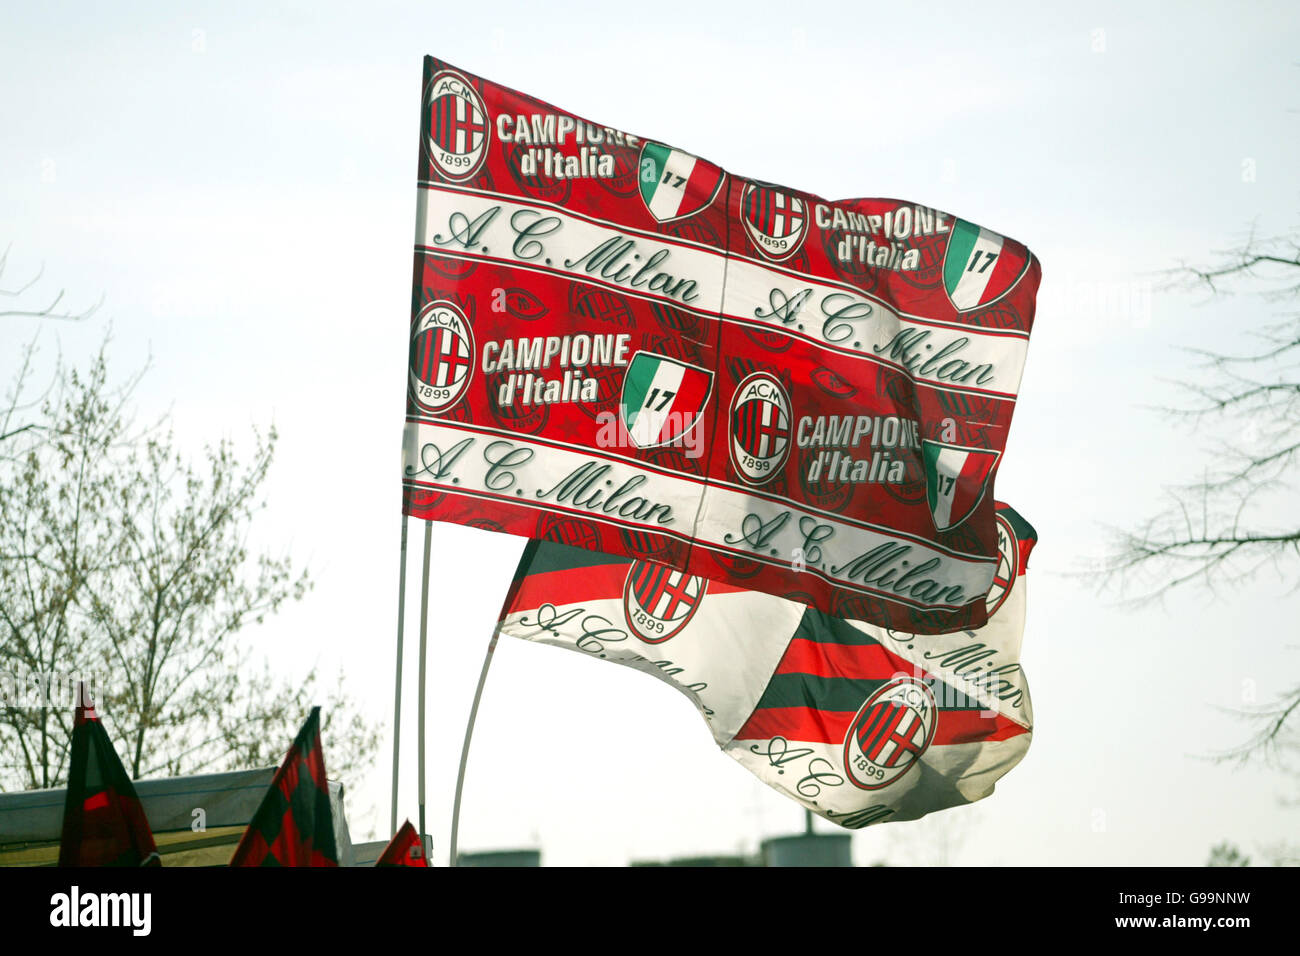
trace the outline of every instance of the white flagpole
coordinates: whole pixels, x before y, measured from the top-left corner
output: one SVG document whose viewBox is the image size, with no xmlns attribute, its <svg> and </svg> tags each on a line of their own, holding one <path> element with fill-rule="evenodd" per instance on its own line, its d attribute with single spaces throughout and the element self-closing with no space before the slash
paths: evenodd
<svg viewBox="0 0 1300 956">
<path fill-rule="evenodd" d="M 404 512 L 402 518 L 399 569 L 399 583 L 394 716 L 393 767 L 391 799 L 390 834 L 395 834 L 397 829 L 400 738 L 401 704 L 405 608 L 408 523 L 408 517 Z"/>
<path fill-rule="evenodd" d="M 425 744 L 426 664 L 428 612 L 428 600 L 432 522 L 425 521 L 420 619 L 418 717 L 418 780 L 419 798 L 418 803 L 420 838 L 422 846 L 427 849 L 425 819 L 425 767 L 426 763 Z"/>
<path fill-rule="evenodd" d="M 458 866 L 458 828 L 463 784 L 466 771 L 468 753 L 482 693 L 492 658 L 498 639 L 501 625 L 498 623 L 492 634 L 484 660 L 468 720 L 461 755 L 456 786 L 451 829 L 449 866 Z"/>
</svg>

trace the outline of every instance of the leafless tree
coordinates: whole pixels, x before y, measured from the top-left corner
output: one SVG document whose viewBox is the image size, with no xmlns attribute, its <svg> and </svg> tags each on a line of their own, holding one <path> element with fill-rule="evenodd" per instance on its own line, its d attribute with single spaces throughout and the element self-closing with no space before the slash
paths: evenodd
<svg viewBox="0 0 1300 956">
<path fill-rule="evenodd" d="M 99 309 L 103 302 L 103 298 L 88 308 L 75 312 L 60 308 L 67 290 L 60 288 L 50 299 L 38 298 L 34 308 L 23 301 L 24 297 L 33 298 L 30 294 L 43 277 L 44 267 L 43 263 L 28 280 L 13 287 L 4 281 L 11 247 L 7 247 L 0 258 L 0 297 L 14 304 L 12 308 L 0 308 L 0 317 L 22 317 L 72 321 L 86 320 Z"/>
<path fill-rule="evenodd" d="M 1203 290 L 1213 297 L 1248 292 L 1274 314 L 1262 324 L 1243 317 L 1247 345 L 1238 352 L 1193 351 L 1198 363 L 1194 379 L 1180 383 L 1187 397 L 1185 404 L 1165 410 L 1213 448 L 1215 462 L 1198 481 L 1171 490 L 1166 506 L 1136 530 L 1116 532 L 1115 547 L 1104 564 L 1102 581 L 1120 589 L 1130 601 L 1146 601 L 1192 585 L 1220 592 L 1272 572 L 1293 593 L 1300 585 L 1300 400 L 1300 272 L 1300 237 L 1290 236 L 1263 239 L 1251 234 L 1239 247 L 1222 253 L 1209 266 L 1184 265 L 1168 274 L 1170 286 Z M 1242 713 L 1252 727 L 1249 739 L 1222 757 L 1243 760 L 1256 756 L 1275 758 L 1295 745 L 1295 717 L 1300 707 L 1299 684 L 1270 704 Z"/>
</svg>

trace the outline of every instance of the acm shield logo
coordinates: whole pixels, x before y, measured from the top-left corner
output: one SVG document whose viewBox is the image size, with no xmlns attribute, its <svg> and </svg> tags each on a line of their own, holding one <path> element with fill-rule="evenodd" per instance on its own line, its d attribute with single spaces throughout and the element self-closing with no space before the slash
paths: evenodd
<svg viewBox="0 0 1300 956">
<path fill-rule="evenodd" d="M 766 258 L 778 261 L 786 259 L 799 249 L 808 230 L 808 212 L 806 203 L 801 199 L 774 186 L 762 183 L 749 183 L 743 190 L 741 198 L 741 218 L 751 242 Z"/>
<path fill-rule="evenodd" d="M 431 79 L 424 97 L 425 119 L 424 145 L 430 160 L 438 171 L 449 180 L 460 182 L 469 179 L 478 172 L 486 156 L 491 134 L 487 110 L 481 97 L 464 76 L 452 70 L 442 70 Z"/>
<path fill-rule="evenodd" d="M 624 586 L 624 608 L 628 626 L 639 639 L 648 644 L 663 643 L 681 631 L 693 617 L 707 591 L 707 582 L 704 578 L 690 575 L 663 565 L 635 560 L 630 570 Z"/>
<path fill-rule="evenodd" d="M 734 394 L 730 410 L 731 438 L 729 445 L 733 464 L 743 481 L 756 485 L 765 484 L 781 471 L 790 451 L 792 414 L 789 396 L 777 379 L 765 372 L 756 372 L 742 381 Z"/>
<path fill-rule="evenodd" d="M 987 615 L 991 618 L 996 611 L 1004 604 L 1015 583 L 1020 565 L 1019 541 L 1009 521 L 1000 513 L 996 515 L 996 527 L 998 542 L 998 560 L 993 581 L 986 600 Z"/>
<path fill-rule="evenodd" d="M 864 703 L 849 726 L 843 745 L 845 774 L 852 784 L 862 790 L 879 790 L 897 781 L 914 766 L 933 740 L 938 718 L 935 699 L 927 684 L 915 678 L 900 675 L 876 690 Z"/>
<path fill-rule="evenodd" d="M 415 320 L 410 352 L 409 384 L 414 399 L 419 407 L 431 412 L 441 412 L 452 406 L 464 395 L 473 374 L 474 344 L 469 324 L 458 307 L 449 301 L 434 301 L 425 306 Z"/>
</svg>

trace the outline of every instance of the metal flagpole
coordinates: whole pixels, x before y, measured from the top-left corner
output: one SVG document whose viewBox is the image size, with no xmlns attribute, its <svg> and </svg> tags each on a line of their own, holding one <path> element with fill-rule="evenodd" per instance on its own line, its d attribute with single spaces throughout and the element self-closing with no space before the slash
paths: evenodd
<svg viewBox="0 0 1300 956">
<path fill-rule="evenodd" d="M 458 828 L 463 784 L 466 771 L 468 753 L 481 697 L 490 665 L 500 632 L 500 623 L 498 623 L 492 634 L 484 660 L 468 720 L 461 755 L 456 786 L 451 829 L 449 866 L 458 866 Z"/>
<path fill-rule="evenodd" d="M 405 612 L 407 540 L 408 538 L 408 517 L 404 512 L 402 518 L 399 569 L 399 582 L 394 719 L 393 769 L 391 803 L 390 832 L 395 834 L 397 828 L 399 763 L 400 755 L 400 734 L 404 628 Z"/>
<path fill-rule="evenodd" d="M 426 521 L 423 550 L 423 562 L 420 617 L 418 716 L 418 781 L 419 797 L 418 801 L 420 840 L 427 853 L 425 817 L 425 767 L 426 763 L 425 744 L 426 664 L 428 610 L 428 600 L 432 522 Z"/>
</svg>

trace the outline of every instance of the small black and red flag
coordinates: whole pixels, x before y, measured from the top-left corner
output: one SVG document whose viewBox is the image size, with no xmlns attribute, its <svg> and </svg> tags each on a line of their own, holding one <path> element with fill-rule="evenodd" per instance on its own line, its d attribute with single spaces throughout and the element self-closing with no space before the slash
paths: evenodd
<svg viewBox="0 0 1300 956">
<path fill-rule="evenodd" d="M 375 867 L 429 867 L 423 846 L 413 825 L 407 820 L 397 832 L 375 863 Z"/>
<path fill-rule="evenodd" d="M 78 683 L 71 756 L 58 866 L 159 866 L 160 861 L 153 835 L 134 788 L 95 710 L 84 683 Z"/>
<path fill-rule="evenodd" d="M 272 780 L 271 785 L 242 838 L 229 866 L 337 867 L 338 861 L 319 727 L 320 707 L 314 707 Z"/>
</svg>

